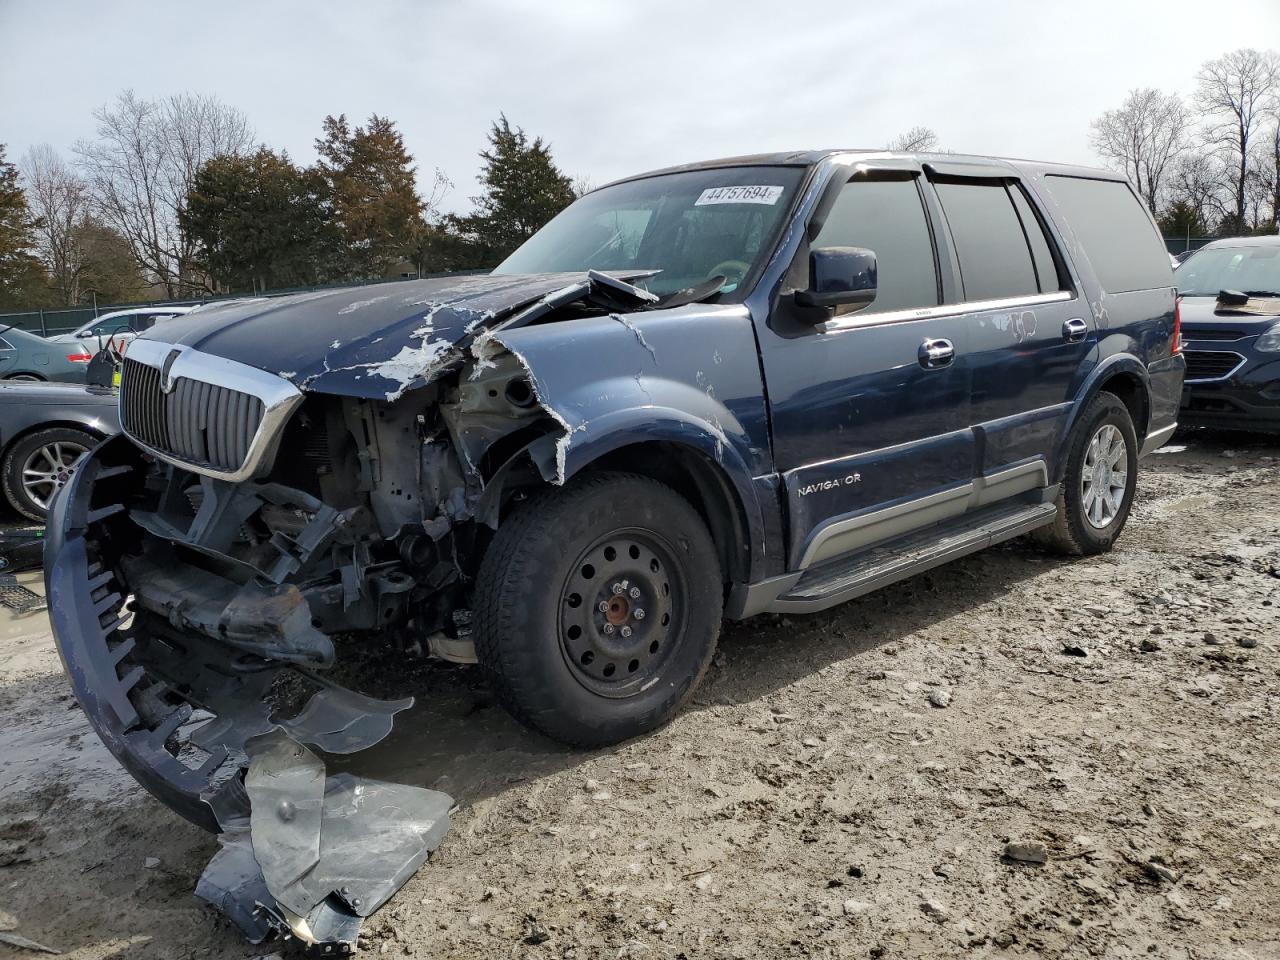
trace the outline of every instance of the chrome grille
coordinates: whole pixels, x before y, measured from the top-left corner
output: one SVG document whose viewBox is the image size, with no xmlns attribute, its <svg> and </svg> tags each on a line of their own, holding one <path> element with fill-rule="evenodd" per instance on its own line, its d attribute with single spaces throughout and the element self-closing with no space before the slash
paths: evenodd
<svg viewBox="0 0 1280 960">
<path fill-rule="evenodd" d="M 245 365 L 141 338 L 132 344 L 121 371 L 120 414 L 122 428 L 133 440 L 166 460 L 222 479 L 243 480 L 265 465 L 285 420 L 301 398 L 300 392 L 284 380 Z M 164 392 L 166 369 L 171 389 Z"/>
</svg>

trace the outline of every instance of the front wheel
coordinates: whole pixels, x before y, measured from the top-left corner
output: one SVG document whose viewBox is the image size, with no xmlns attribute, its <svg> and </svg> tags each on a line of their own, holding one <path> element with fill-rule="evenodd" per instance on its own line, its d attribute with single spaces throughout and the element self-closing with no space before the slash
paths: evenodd
<svg viewBox="0 0 1280 960">
<path fill-rule="evenodd" d="M 1035 532 L 1034 536 L 1046 546 L 1069 555 L 1092 555 L 1110 550 L 1124 528 L 1133 502 L 1138 468 L 1138 443 L 1132 419 L 1126 406 L 1113 394 L 1102 392 L 1091 400 L 1074 427 L 1068 445 L 1066 470 L 1057 502 L 1058 510 L 1054 523 Z"/>
<path fill-rule="evenodd" d="M 702 519 L 689 503 L 665 485 L 638 475 L 602 473 L 542 492 L 516 507 L 501 524 L 478 571 L 474 602 L 477 656 L 506 709 L 526 724 L 570 746 L 601 747 L 647 732 L 669 720 L 695 689 L 711 662 L 723 615 L 721 575 L 715 547 Z"/>
</svg>

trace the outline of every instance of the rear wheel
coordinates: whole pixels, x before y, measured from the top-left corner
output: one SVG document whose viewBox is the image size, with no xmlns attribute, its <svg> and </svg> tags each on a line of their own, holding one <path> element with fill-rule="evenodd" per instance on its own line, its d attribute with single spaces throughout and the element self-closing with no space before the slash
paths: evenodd
<svg viewBox="0 0 1280 960">
<path fill-rule="evenodd" d="M 52 497 L 70 478 L 74 462 L 97 443 L 97 437 L 85 431 L 72 428 L 52 428 L 34 432 L 16 441 L 7 452 L 0 467 L 0 472 L 6 498 L 18 513 L 35 520 L 45 520 Z"/>
<path fill-rule="evenodd" d="M 716 550 L 703 522 L 691 505 L 668 487 L 647 478 L 623 474 L 599 474 L 535 496 L 504 519 L 481 564 L 475 595 L 476 653 L 505 707 L 525 724 L 572 746 L 598 747 L 638 735 L 665 723 L 696 688 L 714 653 L 722 612 L 722 585 Z"/>
<path fill-rule="evenodd" d="M 1035 532 L 1035 539 L 1057 551 L 1072 555 L 1096 554 L 1110 550 L 1123 529 L 1130 511 L 1136 486 L 1138 445 L 1135 429 L 1128 409 L 1115 395 L 1103 392 L 1090 401 L 1073 430 L 1068 447 L 1068 459 L 1054 523 Z"/>
</svg>

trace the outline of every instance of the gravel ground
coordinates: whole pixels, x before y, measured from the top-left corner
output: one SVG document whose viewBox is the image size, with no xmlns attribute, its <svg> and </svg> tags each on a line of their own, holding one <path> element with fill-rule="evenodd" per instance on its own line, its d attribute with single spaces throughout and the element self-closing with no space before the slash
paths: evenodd
<svg viewBox="0 0 1280 960">
<path fill-rule="evenodd" d="M 578 958 L 1077 956 L 1188 958 L 1280 958 L 1280 751 L 1275 734 L 1280 670 L 1280 444 L 1248 436 L 1190 434 L 1145 463 L 1130 525 L 1113 554 L 1070 562 L 1045 556 L 1018 540 L 815 617 L 769 617 L 727 627 L 714 668 L 694 704 L 663 731 L 610 750 L 574 754 L 521 729 L 494 704 L 471 669 L 431 666 L 364 677 L 379 693 L 412 686 L 424 701 L 380 747 L 352 759 L 352 768 L 450 791 L 461 802 L 454 828 L 430 863 L 366 927 L 365 949 L 388 956 Z M 42 615 L 4 624 L 0 644 L 0 896 L 0 931 L 7 927 L 76 958 L 247 957 L 261 955 L 191 896 L 214 842 L 149 798 L 110 761 L 69 696 Z"/>
</svg>

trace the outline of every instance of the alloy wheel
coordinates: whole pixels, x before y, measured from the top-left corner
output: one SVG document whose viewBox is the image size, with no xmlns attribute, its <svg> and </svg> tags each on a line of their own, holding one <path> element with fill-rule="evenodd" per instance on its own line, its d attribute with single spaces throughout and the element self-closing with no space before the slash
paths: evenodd
<svg viewBox="0 0 1280 960">
<path fill-rule="evenodd" d="M 70 479 L 73 463 L 88 450 L 84 445 L 70 441 L 55 441 L 36 448 L 28 456 L 22 465 L 22 485 L 28 497 L 42 510 L 47 510 L 52 497 Z"/>
<path fill-rule="evenodd" d="M 1112 523 L 1122 508 L 1126 494 L 1128 478 L 1128 450 L 1123 436 L 1117 427 L 1110 423 L 1101 425 L 1088 444 L 1081 472 L 1081 499 L 1086 520 L 1094 529 L 1104 529 Z"/>
</svg>

